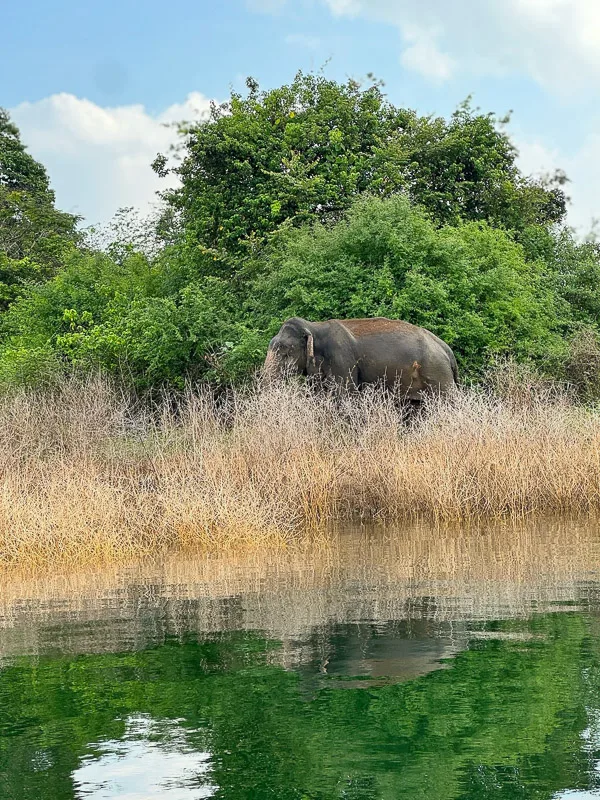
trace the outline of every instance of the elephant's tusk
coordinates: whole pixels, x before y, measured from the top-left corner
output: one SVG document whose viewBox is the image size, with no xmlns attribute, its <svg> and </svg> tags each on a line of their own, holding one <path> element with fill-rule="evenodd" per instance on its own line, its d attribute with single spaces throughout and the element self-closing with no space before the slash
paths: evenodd
<svg viewBox="0 0 600 800">
<path fill-rule="evenodd" d="M 276 362 L 276 358 L 275 354 L 273 350 L 269 349 L 267 353 L 263 367 L 265 372 L 271 372 L 274 370 Z"/>
</svg>

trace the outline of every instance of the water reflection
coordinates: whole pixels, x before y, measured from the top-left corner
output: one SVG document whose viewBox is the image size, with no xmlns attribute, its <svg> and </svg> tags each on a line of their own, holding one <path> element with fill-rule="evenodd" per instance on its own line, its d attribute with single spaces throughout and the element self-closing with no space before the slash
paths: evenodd
<svg viewBox="0 0 600 800">
<path fill-rule="evenodd" d="M 298 640 L 317 626 L 331 622 L 383 621 L 407 619 L 458 620 L 483 620 L 526 616 L 534 610 L 567 608 L 596 601 L 600 568 L 600 526 L 594 522 L 571 524 L 548 522 L 514 527 L 507 524 L 462 530 L 361 528 L 345 532 L 322 543 L 298 549 L 178 556 L 122 568 L 29 576 L 12 574 L 0 575 L 0 659 L 13 653 L 36 653 L 56 644 L 63 651 L 93 652 L 104 647 L 135 649 L 185 631 L 261 630 L 284 642 Z"/>
<path fill-rule="evenodd" d="M 550 526 L 517 530 L 503 527 L 467 532 L 359 530 L 310 550 L 180 558 L 102 573 L 5 580 L 0 589 L 0 797 L 12 800 L 127 800 L 160 797 L 188 800 L 212 796 L 226 800 L 374 800 L 403 797 L 443 800 L 598 797 L 600 788 L 600 551 L 595 526 Z"/>
<path fill-rule="evenodd" d="M 595 784 L 600 786 L 600 714 L 597 709 L 589 709 L 590 727 L 583 731 L 581 735 L 582 747 L 589 754 L 591 769 L 593 776 L 591 783 Z M 553 800 L 592 800 L 600 798 L 600 788 L 580 791 L 582 790 L 568 790 L 557 794 Z"/>
<path fill-rule="evenodd" d="M 200 800 L 214 795 L 214 786 L 198 786 L 206 781 L 210 754 L 196 751 L 188 746 L 185 734 L 175 721 L 159 723 L 146 716 L 130 716 L 125 722 L 125 732 L 120 739 L 101 742 L 91 746 L 96 755 L 85 757 L 72 775 L 77 797 L 86 800 L 110 800 L 117 797 L 123 800 Z"/>
</svg>

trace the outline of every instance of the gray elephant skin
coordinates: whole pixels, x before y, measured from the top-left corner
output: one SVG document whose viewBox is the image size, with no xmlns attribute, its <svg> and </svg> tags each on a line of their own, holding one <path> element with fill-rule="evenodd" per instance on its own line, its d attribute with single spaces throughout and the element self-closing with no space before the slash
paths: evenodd
<svg viewBox="0 0 600 800">
<path fill-rule="evenodd" d="M 313 323 L 298 317 L 287 320 L 270 343 L 264 365 L 264 372 L 269 378 L 289 373 L 317 377 L 354 389 L 370 384 L 381 383 L 411 401 L 421 401 L 425 392 L 445 393 L 459 382 L 457 364 L 453 351 L 447 344 L 428 330 L 403 321 L 384 318 L 333 320 Z"/>
</svg>

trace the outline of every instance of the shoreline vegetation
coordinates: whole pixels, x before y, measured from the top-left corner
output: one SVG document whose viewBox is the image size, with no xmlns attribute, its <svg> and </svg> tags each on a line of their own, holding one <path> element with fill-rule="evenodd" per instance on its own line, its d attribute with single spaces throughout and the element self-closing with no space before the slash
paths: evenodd
<svg viewBox="0 0 600 800">
<path fill-rule="evenodd" d="M 475 109 L 468 100 L 445 119 L 395 105 L 376 78 L 340 83 L 320 72 L 297 74 L 288 84 L 263 90 L 253 78 L 200 121 L 180 123 L 175 150 L 157 156 L 150 168 L 168 181 L 153 215 L 121 208 L 109 224 L 82 230 L 77 217 L 58 210 L 46 170 L 29 152 L 7 110 L 0 111 L 0 570 L 89 569 L 182 550 L 229 553 L 326 543 L 354 522 L 398 525 L 406 533 L 412 524 L 474 528 L 496 519 L 520 522 L 551 517 L 595 517 L 600 509 L 600 246 L 595 228 L 583 239 L 567 225 L 567 176 L 560 169 L 545 177 L 523 174 L 504 118 Z M 291 316 L 313 321 L 382 317 L 410 322 L 439 335 L 456 354 L 463 387 L 449 398 L 428 400 L 426 412 L 406 422 L 396 399 L 372 389 L 345 400 L 298 383 L 266 385 L 253 376 L 263 363 L 270 339 Z"/>
<path fill-rule="evenodd" d="M 33 568 L 109 563 L 189 548 L 216 550 L 286 545 L 329 534 L 336 525 L 356 521 L 448 525 L 501 518 L 518 521 L 526 517 L 596 515 L 600 508 L 600 411 L 577 402 L 566 387 L 527 380 L 527 374 L 506 369 L 495 374 L 495 386 L 462 388 L 449 397 L 429 399 L 426 413 L 406 424 L 396 400 L 374 389 L 340 399 L 298 383 L 263 384 L 259 380 L 215 397 L 205 386 L 150 405 L 134 400 L 115 382 L 100 375 L 67 379 L 45 391 L 19 390 L 0 396 L 1 487 L 0 520 L 0 567 Z"/>
</svg>

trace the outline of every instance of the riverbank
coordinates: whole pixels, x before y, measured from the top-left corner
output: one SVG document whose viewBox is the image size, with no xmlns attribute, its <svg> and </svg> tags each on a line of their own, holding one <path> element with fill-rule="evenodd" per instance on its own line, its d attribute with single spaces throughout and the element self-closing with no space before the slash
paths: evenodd
<svg viewBox="0 0 600 800">
<path fill-rule="evenodd" d="M 420 519 L 442 524 L 500 517 L 596 514 L 600 509 L 600 414 L 575 404 L 565 392 L 535 388 L 499 393 L 462 389 L 452 399 L 432 401 L 428 415 L 409 426 L 402 423 L 394 403 L 373 392 L 342 402 L 299 386 L 254 387 L 215 401 L 207 392 L 189 393 L 175 409 L 167 402 L 152 410 L 138 405 L 113 385 L 99 378 L 70 382 L 50 392 L 13 394 L 0 400 L 0 565 L 38 568 L 53 564 L 92 564 L 118 561 L 186 547 L 227 548 L 284 544 L 327 532 L 333 524 L 357 518 L 410 523 Z"/>
</svg>

